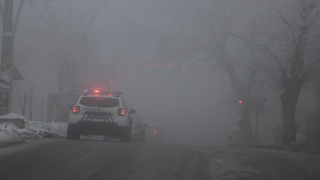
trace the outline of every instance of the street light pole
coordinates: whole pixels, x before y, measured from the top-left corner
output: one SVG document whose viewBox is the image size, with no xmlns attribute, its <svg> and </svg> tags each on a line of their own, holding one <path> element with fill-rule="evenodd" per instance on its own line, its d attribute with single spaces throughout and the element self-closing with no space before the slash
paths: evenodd
<svg viewBox="0 0 320 180">
<path fill-rule="evenodd" d="M 12 80 L 11 66 L 12 62 L 12 50 L 13 30 L 12 26 L 13 22 L 13 0 L 4 0 L 3 26 L 2 43 L 1 63 L 0 72 L 0 115 L 4 115 L 8 113 L 9 111 L 10 91 L 10 87 Z"/>
</svg>

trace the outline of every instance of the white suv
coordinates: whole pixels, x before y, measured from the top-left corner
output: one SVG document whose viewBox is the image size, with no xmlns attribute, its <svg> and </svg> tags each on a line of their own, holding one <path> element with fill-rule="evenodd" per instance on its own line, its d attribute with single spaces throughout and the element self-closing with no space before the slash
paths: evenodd
<svg viewBox="0 0 320 180">
<path fill-rule="evenodd" d="M 115 137 L 119 137 L 121 141 L 126 142 L 130 142 L 131 138 L 131 130 L 132 122 L 131 118 L 128 114 L 134 114 L 136 111 L 132 109 L 128 110 L 126 106 L 124 101 L 120 98 L 121 92 L 105 91 L 107 92 L 93 91 L 89 91 L 85 90 L 84 95 L 79 98 L 77 102 L 72 108 L 68 120 L 67 139 L 80 139 L 80 135 L 84 136 L 95 135 L 99 135 Z"/>
</svg>

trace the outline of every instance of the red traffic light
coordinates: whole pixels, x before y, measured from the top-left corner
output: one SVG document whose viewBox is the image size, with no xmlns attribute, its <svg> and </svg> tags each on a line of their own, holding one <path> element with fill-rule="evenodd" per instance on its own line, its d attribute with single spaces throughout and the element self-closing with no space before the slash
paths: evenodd
<svg viewBox="0 0 320 180">
<path fill-rule="evenodd" d="M 238 101 L 239 104 L 242 104 L 243 102 L 240 98 Z"/>
</svg>

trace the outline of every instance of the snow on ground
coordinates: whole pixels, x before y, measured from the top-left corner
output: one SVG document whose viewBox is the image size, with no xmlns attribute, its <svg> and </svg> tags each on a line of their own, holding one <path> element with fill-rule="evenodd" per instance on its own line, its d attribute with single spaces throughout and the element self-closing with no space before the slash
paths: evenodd
<svg viewBox="0 0 320 180">
<path fill-rule="evenodd" d="M 4 122 L 6 123 L 0 123 L 0 144 L 3 143 L 8 143 L 21 141 L 21 137 L 20 137 L 18 132 L 17 129 L 14 124 Z"/>
<path fill-rule="evenodd" d="M 22 137 L 27 139 L 31 139 L 35 137 L 51 138 L 55 137 L 54 138 L 66 137 L 67 128 L 67 124 L 65 123 L 49 123 L 34 121 L 29 121 L 25 122 L 25 129 L 19 129 L 19 132 Z"/>
<path fill-rule="evenodd" d="M 0 116 L 0 118 L 5 119 L 17 119 L 15 118 L 25 119 L 25 121 L 29 121 L 30 120 L 26 117 L 25 116 L 13 113 L 10 113 L 3 116 Z"/>
<path fill-rule="evenodd" d="M 24 129 L 20 129 L 16 127 L 13 123 L 6 122 L 0 123 L 0 146 L 3 146 L 3 144 L 13 144 L 16 142 L 20 142 L 24 139 L 50 138 L 57 138 L 66 137 L 67 128 L 67 124 L 65 123 L 49 123 L 34 121 L 30 121 L 28 118 L 17 114 L 11 113 L 4 116 L 0 116 L 0 118 L 5 119 L 9 119 L 20 118 L 24 119 L 25 124 L 25 128 Z"/>
</svg>

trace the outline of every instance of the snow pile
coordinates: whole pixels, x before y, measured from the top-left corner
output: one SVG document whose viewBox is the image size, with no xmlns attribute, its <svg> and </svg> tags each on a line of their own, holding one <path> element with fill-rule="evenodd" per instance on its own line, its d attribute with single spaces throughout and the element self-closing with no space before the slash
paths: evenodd
<svg viewBox="0 0 320 180">
<path fill-rule="evenodd" d="M 0 116 L 2 120 L 3 119 L 24 119 L 25 121 L 25 122 L 30 120 L 26 117 L 25 116 L 13 113 L 10 113 L 3 116 Z"/>
<path fill-rule="evenodd" d="M 55 138 L 66 137 L 67 128 L 67 124 L 59 123 L 49 123 L 33 121 L 28 121 L 26 122 L 25 123 L 25 129 L 19 129 L 19 132 L 22 137 L 26 139 L 31 139 L 39 137 L 48 138 Z"/>
<path fill-rule="evenodd" d="M 22 139 L 27 139 L 48 138 L 57 138 L 66 137 L 67 128 L 67 124 L 65 123 L 49 123 L 34 121 L 30 121 L 28 118 L 17 114 L 11 113 L 4 116 L 0 116 L 1 119 L 15 119 L 17 118 L 24 119 L 25 124 L 25 128 L 21 129 L 17 128 L 13 123 L 5 122 L 0 123 L 0 144 L 11 143 L 15 142 L 22 141 Z"/>
<path fill-rule="evenodd" d="M 19 134 L 18 129 L 14 124 L 5 122 L 4 123 L 0 123 L 0 145 L 3 144 L 11 143 L 21 141 L 21 136 Z"/>
</svg>

